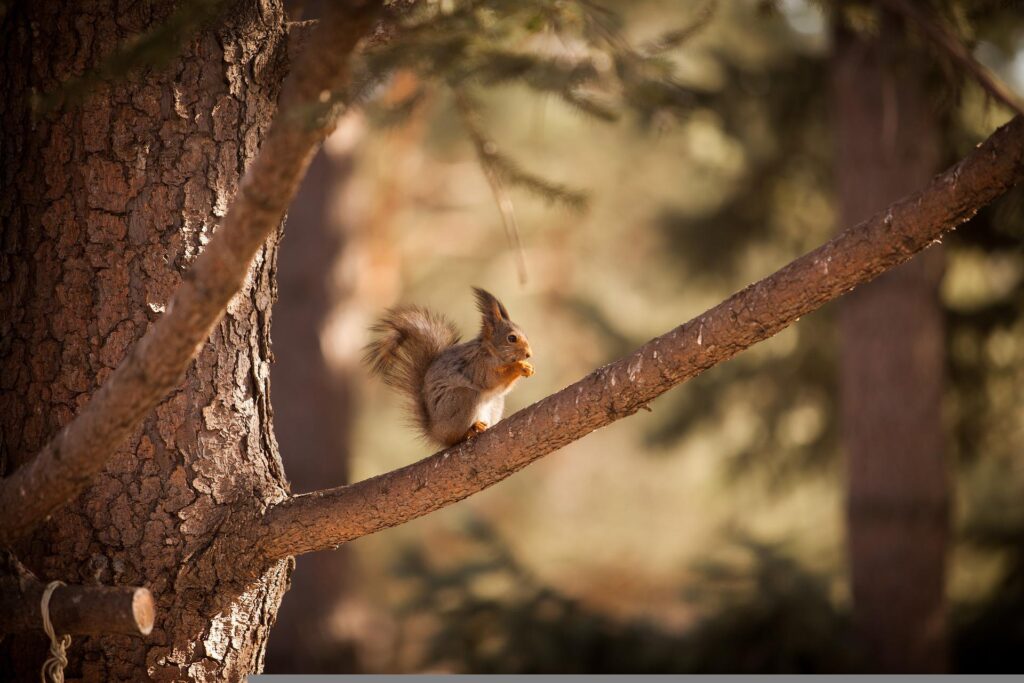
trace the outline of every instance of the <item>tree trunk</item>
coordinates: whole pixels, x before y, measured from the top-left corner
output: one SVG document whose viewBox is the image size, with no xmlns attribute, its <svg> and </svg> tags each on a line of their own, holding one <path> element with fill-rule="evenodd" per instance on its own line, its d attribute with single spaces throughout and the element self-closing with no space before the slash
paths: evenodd
<svg viewBox="0 0 1024 683">
<path fill-rule="evenodd" d="M 943 265 L 942 249 L 933 248 L 848 295 L 840 306 L 841 354 L 841 417 L 848 464 L 848 538 L 855 620 L 868 666 L 881 673 L 940 672 L 946 667 L 944 582 L 948 527 L 948 487 L 944 465 L 941 408 L 944 363 L 943 326 L 938 291 Z M 887 18 L 875 40 L 837 28 L 835 63 L 835 109 L 838 140 L 837 171 L 841 225 L 853 225 L 905 194 L 925 184 L 937 170 L 940 141 L 919 58 L 911 54 L 902 28 Z"/>
<path fill-rule="evenodd" d="M 237 4 L 214 26 L 189 39 L 172 63 L 97 86 L 83 102 L 33 117 L 31 99 L 96 65 L 120 43 L 165 21 L 174 7 L 171 2 L 120 3 L 108 0 L 69 4 L 55 0 L 31 0 L 10 5 L 3 17 L 0 68 L 0 148 L 2 244 L 0 267 L 0 442 L 8 473 L 24 462 L 76 414 L 163 308 L 221 218 L 271 121 L 282 74 L 283 14 L 276 0 Z M 283 498 L 286 488 L 271 424 L 268 389 L 270 305 L 274 301 L 275 238 L 259 254 L 248 281 L 179 387 L 112 458 L 88 489 L 13 550 L 42 580 L 149 586 L 157 601 L 157 625 L 148 639 L 117 636 L 74 638 L 67 677 L 88 680 L 238 680 L 261 667 L 266 637 L 288 580 L 289 562 L 277 562 L 256 581 L 231 591 L 213 563 L 197 568 L 200 583 L 181 570 L 203 556 L 237 503 L 259 506 Z M 45 642 L 40 635 L 9 637 L 1 644 L 0 666 L 20 680 L 37 680 Z M 233 561 L 245 565 L 248 549 L 239 545 Z"/>
</svg>

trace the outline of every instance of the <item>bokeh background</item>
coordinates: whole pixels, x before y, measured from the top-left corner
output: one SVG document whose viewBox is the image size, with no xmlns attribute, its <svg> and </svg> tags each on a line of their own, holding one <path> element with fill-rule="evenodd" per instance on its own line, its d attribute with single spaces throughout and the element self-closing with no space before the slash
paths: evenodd
<svg viewBox="0 0 1024 683">
<path fill-rule="evenodd" d="M 374 86 L 375 105 L 348 114 L 315 161 L 289 215 L 279 261 L 279 301 L 274 310 L 272 383 L 275 428 L 294 491 L 301 492 L 374 476 L 431 454 L 403 417 L 400 398 L 370 378 L 359 361 L 372 319 L 388 306 L 413 302 L 446 313 L 470 336 L 478 325 L 469 286 L 495 291 L 530 336 L 537 373 L 509 396 L 509 412 L 532 403 L 695 315 L 831 237 L 840 227 L 837 180 L 835 3 L 786 1 L 652 2 L 610 2 L 622 41 L 648 48 L 672 82 L 662 90 L 593 91 L 593 101 L 572 102 L 536 87 L 537 71 L 475 81 L 471 99 L 460 102 L 454 83 L 409 66 Z M 855 631 L 850 584 L 843 432 L 839 421 L 838 306 L 830 305 L 735 359 L 676 389 L 638 414 L 578 441 L 481 494 L 412 523 L 352 542 L 338 551 L 301 557 L 270 641 L 267 672 L 647 673 L 666 672 L 845 672 L 871 669 Z M 952 499 L 945 563 L 945 653 L 935 667 L 958 671 L 1013 671 L 1024 648 L 1024 222 L 1021 191 L 1013 191 L 945 241 L 938 306 L 943 364 L 940 436 Z M 1010 115 L 918 36 L 900 34 L 923 66 L 918 83 L 937 122 L 929 144 L 941 169 L 956 161 Z M 1014 2 L 938 2 L 974 54 L 1018 92 L 1024 87 L 1024 14 Z M 568 60 L 589 57 L 600 72 L 620 63 L 542 22 L 508 38 L 520 49 Z M 481 149 L 538 179 L 502 185 L 514 205 L 519 245 L 506 234 Z M 312 2 L 293 7 L 297 18 L 317 15 Z M 670 47 L 657 43 L 678 27 Z"/>
</svg>

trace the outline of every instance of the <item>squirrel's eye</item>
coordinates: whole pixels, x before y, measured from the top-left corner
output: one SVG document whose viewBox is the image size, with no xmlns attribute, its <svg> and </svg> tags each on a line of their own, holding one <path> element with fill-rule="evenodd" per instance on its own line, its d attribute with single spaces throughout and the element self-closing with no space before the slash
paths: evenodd
<svg viewBox="0 0 1024 683">
<path fill-rule="evenodd" d="M 507 341 L 511 343 L 515 343 L 519 340 L 518 339 L 517 335 L 513 334 L 509 334 L 507 337 Z"/>
</svg>

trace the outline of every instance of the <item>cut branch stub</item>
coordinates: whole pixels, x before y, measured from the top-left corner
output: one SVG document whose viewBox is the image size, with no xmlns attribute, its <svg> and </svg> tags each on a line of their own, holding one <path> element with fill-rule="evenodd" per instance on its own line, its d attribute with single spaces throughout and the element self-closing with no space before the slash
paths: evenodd
<svg viewBox="0 0 1024 683">
<path fill-rule="evenodd" d="M 352 485 L 291 497 L 276 505 L 245 531 L 256 538 L 266 562 L 336 546 L 348 541 L 405 522 L 462 499 L 500 481 L 539 458 L 644 407 L 660 394 L 770 337 L 817 308 L 907 260 L 968 219 L 1024 177 L 1024 119 L 1018 117 L 998 130 L 961 162 L 934 179 L 928 187 L 859 224 L 690 321 L 649 342 L 629 356 L 596 371 L 576 383 L 511 416 L 472 440 L 397 470 Z"/>
<path fill-rule="evenodd" d="M 121 634 L 139 636 L 147 635 L 152 631 L 155 618 L 155 604 L 150 591 L 145 587 L 125 586 L 109 587 L 107 586 L 59 586 L 53 593 L 49 603 L 49 612 L 55 633 L 77 635 L 81 634 L 96 635 Z M 41 599 L 45 586 L 35 579 L 4 577 L 0 579 L 0 634 L 42 630 Z"/>
</svg>

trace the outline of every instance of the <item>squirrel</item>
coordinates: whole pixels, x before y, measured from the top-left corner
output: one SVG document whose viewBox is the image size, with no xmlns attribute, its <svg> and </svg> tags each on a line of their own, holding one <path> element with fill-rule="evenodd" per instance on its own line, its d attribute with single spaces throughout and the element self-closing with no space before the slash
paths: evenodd
<svg viewBox="0 0 1024 683">
<path fill-rule="evenodd" d="M 417 306 L 393 307 L 370 329 L 380 336 L 367 346 L 364 360 L 373 374 L 380 376 L 384 382 L 405 394 L 415 424 L 427 439 L 443 446 L 448 447 L 481 433 L 501 419 L 506 395 L 520 378 L 533 376 L 534 368 L 527 360 L 533 353 L 524 331 L 512 321 L 506 308 L 494 295 L 474 286 L 475 299 L 482 319 L 479 335 L 461 344 L 459 331 L 453 323 L 442 315 Z"/>
</svg>

